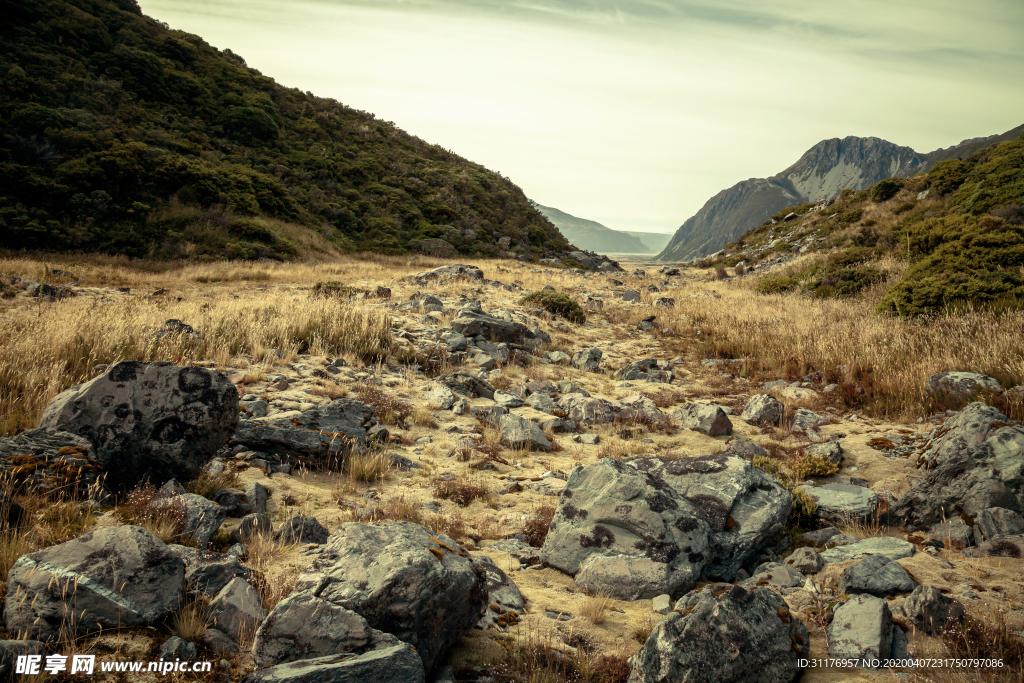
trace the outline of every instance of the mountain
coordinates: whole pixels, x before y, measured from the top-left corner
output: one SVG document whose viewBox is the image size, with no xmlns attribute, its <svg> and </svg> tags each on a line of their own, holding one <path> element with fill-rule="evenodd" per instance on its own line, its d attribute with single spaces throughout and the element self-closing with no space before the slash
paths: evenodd
<svg viewBox="0 0 1024 683">
<path fill-rule="evenodd" d="M 134 0 L 0 0 L 0 181 L 0 248 L 95 251 L 151 258 L 286 258 L 308 253 L 428 251 L 442 255 L 543 257 L 565 252 L 571 245 L 510 180 L 362 111 L 279 84 L 246 65 L 243 58 L 143 15 Z"/>
<path fill-rule="evenodd" d="M 556 226 L 569 241 L 580 248 L 602 254 L 613 253 L 650 253 L 654 252 L 636 237 L 626 233 L 613 230 L 597 222 L 576 217 L 554 208 L 534 204 L 537 210 Z"/>
<path fill-rule="evenodd" d="M 690 260 L 712 254 L 785 207 L 837 196 L 844 189 L 862 190 L 885 178 L 910 176 L 928 170 L 940 161 L 968 155 L 997 142 L 1015 139 L 1024 130 L 1021 126 L 1003 134 L 963 141 L 958 145 L 925 154 L 876 138 L 849 137 L 822 141 L 810 149 L 794 164 L 780 173 L 769 178 L 743 181 L 715 195 L 692 217 L 684 222 L 657 259 L 664 261 Z"/>
<path fill-rule="evenodd" d="M 620 231 L 626 234 L 636 237 L 651 251 L 657 253 L 663 250 L 674 235 L 665 233 L 656 233 L 625 231 Z"/>
</svg>

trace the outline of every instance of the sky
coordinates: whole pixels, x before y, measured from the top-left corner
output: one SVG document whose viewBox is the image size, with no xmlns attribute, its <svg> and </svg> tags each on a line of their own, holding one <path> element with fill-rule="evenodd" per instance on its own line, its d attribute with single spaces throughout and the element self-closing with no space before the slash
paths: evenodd
<svg viewBox="0 0 1024 683">
<path fill-rule="evenodd" d="M 511 178 L 534 201 L 616 229 L 670 233 L 720 191 L 746 178 L 777 175 L 820 140 L 851 135 L 880 137 L 925 153 L 970 138 L 1006 132 L 1024 121 L 1024 1 L 1009 0 L 622 0 L 139 0 L 144 13 L 243 56 L 250 66 L 284 84 L 361 109 Z"/>
</svg>

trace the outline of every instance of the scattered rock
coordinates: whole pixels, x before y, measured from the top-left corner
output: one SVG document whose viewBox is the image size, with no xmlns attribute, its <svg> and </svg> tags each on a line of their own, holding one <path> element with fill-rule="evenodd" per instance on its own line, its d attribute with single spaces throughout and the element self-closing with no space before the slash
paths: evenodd
<svg viewBox="0 0 1024 683">
<path fill-rule="evenodd" d="M 680 409 L 672 412 L 673 417 L 679 420 L 681 426 L 714 437 L 731 434 L 733 429 L 732 423 L 721 407 L 713 404 L 686 404 Z"/>
<path fill-rule="evenodd" d="M 149 625 L 161 621 L 177 609 L 185 594 L 184 563 L 155 536 L 141 527 L 128 525 L 97 529 L 75 539 L 20 557 L 9 572 L 4 617 L 8 632 L 22 634 L 45 641 L 69 634 L 83 634 L 102 629 Z"/>
<path fill-rule="evenodd" d="M 197 638 L 197 642 L 203 647 L 215 655 L 224 655 L 233 656 L 240 653 L 240 649 L 236 643 L 226 634 L 218 629 L 212 628 L 208 628 Z"/>
<path fill-rule="evenodd" d="M 840 483 L 832 483 L 819 486 L 800 486 L 795 490 L 810 495 L 817 503 L 816 516 L 825 521 L 834 524 L 841 524 L 850 519 L 867 519 L 877 510 L 878 500 L 877 494 L 869 488 Z"/>
<path fill-rule="evenodd" d="M 594 347 L 589 349 L 578 352 L 572 356 L 572 363 L 573 367 L 589 372 L 597 372 L 603 353 L 599 348 Z"/>
<path fill-rule="evenodd" d="M 517 415 L 512 414 L 500 415 L 498 423 L 503 442 L 513 449 L 546 450 L 551 449 L 551 441 L 540 426 L 533 422 Z"/>
<path fill-rule="evenodd" d="M 197 654 L 197 650 L 195 644 L 187 641 L 178 636 L 173 636 L 161 645 L 158 653 L 160 658 L 171 661 L 178 659 L 179 660 L 190 661 L 196 658 Z"/>
<path fill-rule="evenodd" d="M 924 632 L 933 635 L 938 635 L 949 622 L 957 624 L 962 622 L 966 613 L 962 604 L 958 601 L 945 595 L 933 586 L 929 585 L 922 585 L 916 587 L 903 603 L 903 612 L 913 625 Z"/>
<path fill-rule="evenodd" d="M 893 596 L 913 591 L 917 584 L 898 562 L 882 555 L 873 555 L 862 560 L 844 570 L 839 579 L 839 590 L 844 593 L 867 593 L 880 597 Z"/>
<path fill-rule="evenodd" d="M 253 513 L 244 517 L 235 531 L 233 535 L 236 541 L 243 543 L 248 543 L 251 538 L 270 534 L 273 531 L 271 519 L 265 514 Z"/>
<path fill-rule="evenodd" d="M 284 522 L 277 532 L 275 538 L 283 544 L 298 543 L 309 543 L 322 544 L 326 542 L 330 533 L 320 522 L 313 517 L 298 515 Z"/>
<path fill-rule="evenodd" d="M 398 643 L 356 655 L 345 653 L 307 659 L 256 670 L 243 678 L 240 683 L 424 683 L 424 674 L 422 662 L 415 649 L 406 643 Z"/>
<path fill-rule="evenodd" d="M 810 642 L 807 630 L 800 620 L 792 616 L 784 600 L 771 591 L 763 589 L 748 590 L 726 584 L 713 584 L 691 592 L 677 602 L 672 612 L 656 626 L 642 648 L 630 661 L 632 668 L 630 683 L 664 683 L 668 681 L 689 681 L 693 683 L 745 682 L 788 683 L 798 678 L 801 672 L 799 660 L 807 656 Z"/>
<path fill-rule="evenodd" d="M 115 492 L 127 491 L 145 479 L 158 485 L 173 477 L 183 481 L 193 478 L 235 431 L 239 423 L 238 394 L 233 384 L 220 373 L 195 366 L 180 367 L 168 362 L 143 363 L 134 361 L 119 361 L 93 380 L 62 392 L 46 406 L 39 426 L 78 434 L 92 442 L 97 460 L 107 476 L 106 483 Z"/>
<path fill-rule="evenodd" d="M 303 412 L 298 415 L 290 414 L 285 416 L 264 418 L 260 420 L 242 420 L 232 440 L 233 444 L 243 445 L 253 450 L 285 457 L 293 457 L 301 461 L 315 465 L 346 452 L 353 444 L 365 442 L 367 434 L 366 424 L 373 415 L 373 408 L 365 403 L 346 398 L 339 398 L 331 402 Z"/>
<path fill-rule="evenodd" d="M 623 367 L 615 373 L 615 378 L 627 381 L 643 381 L 659 383 L 670 383 L 673 376 L 668 362 L 650 358 L 632 362 Z"/>
<path fill-rule="evenodd" d="M 209 614 L 215 627 L 238 641 L 248 634 L 253 634 L 268 614 L 263 606 L 260 596 L 254 587 L 241 578 L 234 578 L 212 599 L 208 606 Z"/>
<path fill-rule="evenodd" d="M 989 508 L 978 513 L 974 521 L 973 530 L 974 528 L 975 541 L 979 544 L 986 540 L 990 540 L 1002 536 L 1014 536 L 1024 534 L 1024 519 L 1017 512 L 1003 508 Z"/>
<path fill-rule="evenodd" d="M 807 547 L 802 547 L 793 552 L 786 561 L 786 565 L 790 566 L 803 574 L 815 574 L 823 568 L 824 562 L 819 553 L 812 549 Z"/>
<path fill-rule="evenodd" d="M 865 660 L 882 660 L 890 657 L 894 625 L 891 612 L 885 600 L 866 594 L 857 594 L 835 609 L 834 618 L 827 628 L 829 643 L 829 656 L 838 659 Z"/>
<path fill-rule="evenodd" d="M 876 537 L 866 539 L 847 545 L 841 545 L 830 548 L 821 553 L 821 558 L 827 562 L 837 563 L 853 559 L 858 559 L 871 555 L 881 555 L 893 560 L 901 559 L 913 556 L 914 552 L 914 545 L 901 539 L 889 537 Z"/>
<path fill-rule="evenodd" d="M 784 410 L 783 404 L 769 394 L 754 394 L 748 401 L 741 414 L 740 419 L 750 424 L 768 424 L 776 426 L 780 426 Z"/>
</svg>

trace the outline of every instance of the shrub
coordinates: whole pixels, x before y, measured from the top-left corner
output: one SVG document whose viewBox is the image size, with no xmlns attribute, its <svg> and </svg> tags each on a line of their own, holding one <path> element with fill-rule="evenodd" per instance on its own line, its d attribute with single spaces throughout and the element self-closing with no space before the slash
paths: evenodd
<svg viewBox="0 0 1024 683">
<path fill-rule="evenodd" d="M 545 540 L 552 520 L 555 513 L 555 507 L 551 506 L 542 506 L 535 511 L 535 516 L 528 520 L 524 526 L 523 532 L 526 537 L 526 542 L 533 547 L 541 547 Z"/>
<path fill-rule="evenodd" d="M 870 188 L 870 197 L 876 202 L 883 202 L 893 197 L 901 188 L 899 183 L 892 179 L 884 179 Z"/>
<path fill-rule="evenodd" d="M 359 400 L 373 407 L 375 416 L 386 424 L 394 425 L 404 423 L 405 419 L 413 412 L 413 406 L 409 403 L 398 399 L 383 389 L 373 384 L 367 383 L 360 383 L 355 389 Z"/>
<path fill-rule="evenodd" d="M 447 499 L 463 507 L 467 506 L 474 500 L 485 497 L 488 492 L 486 487 L 482 482 L 464 477 L 457 477 L 450 479 L 438 477 L 433 480 L 433 492 L 438 498 Z"/>
<path fill-rule="evenodd" d="M 361 294 L 365 295 L 370 294 L 368 290 L 359 288 L 351 287 L 335 281 L 328 282 L 317 282 L 313 287 L 310 295 L 314 298 L 351 298 L 356 295 Z"/>
<path fill-rule="evenodd" d="M 124 504 L 118 508 L 118 515 L 125 523 L 143 527 L 165 542 L 182 542 L 180 535 L 184 528 L 185 518 L 185 506 L 173 498 L 164 504 L 160 504 L 160 493 L 154 485 L 147 483 L 138 486 L 128 493 Z"/>
<path fill-rule="evenodd" d="M 795 278 L 784 276 L 776 276 L 763 279 L 759 281 L 756 287 L 757 292 L 765 294 L 774 294 L 787 292 L 797 288 L 799 284 Z"/>
<path fill-rule="evenodd" d="M 729 278 L 725 266 L 721 264 L 715 266 L 715 278 L 718 280 L 723 280 Z"/>
<path fill-rule="evenodd" d="M 541 290 L 527 295 L 520 300 L 520 304 L 532 304 L 539 305 L 552 314 L 559 315 L 576 324 L 585 324 L 587 319 L 583 308 L 566 294 L 562 292 L 546 291 Z"/>
</svg>

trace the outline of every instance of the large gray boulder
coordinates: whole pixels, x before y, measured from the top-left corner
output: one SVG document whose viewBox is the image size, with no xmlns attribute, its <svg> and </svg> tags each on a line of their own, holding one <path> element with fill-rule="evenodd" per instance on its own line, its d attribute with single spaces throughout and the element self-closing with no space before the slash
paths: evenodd
<svg viewBox="0 0 1024 683">
<path fill-rule="evenodd" d="M 738 456 L 720 455 L 681 459 L 641 458 L 623 462 L 607 458 L 571 472 L 541 552 L 541 562 L 577 577 L 577 583 L 590 590 L 607 592 L 614 597 L 630 600 L 653 597 L 665 593 L 676 596 L 686 593 L 701 576 L 732 578 L 738 569 L 763 547 L 782 533 L 791 507 L 790 495 L 776 481 Z"/>
<path fill-rule="evenodd" d="M 626 381 L 643 381 L 657 383 L 671 383 L 672 379 L 671 365 L 666 361 L 662 361 L 652 358 L 649 358 L 630 363 L 614 373 L 616 378 Z"/>
<path fill-rule="evenodd" d="M 17 489 L 45 495 L 58 491 L 72 497 L 81 497 L 91 492 L 102 470 L 91 442 L 83 436 L 51 428 L 25 430 L 16 436 L 0 438 L 0 465 L 11 477 L 13 486 Z"/>
<path fill-rule="evenodd" d="M 510 626 L 515 625 L 526 611 L 524 598 L 516 585 L 511 578 L 488 557 L 483 555 L 475 556 L 486 576 L 487 609 L 475 627 L 479 629 L 507 632 Z"/>
<path fill-rule="evenodd" d="M 994 378 L 980 373 L 961 371 L 945 371 L 929 376 L 925 388 L 926 393 L 938 399 L 946 399 L 951 402 L 952 407 L 958 407 L 969 401 L 981 392 L 1002 393 L 1002 385 Z"/>
<path fill-rule="evenodd" d="M 284 522 L 278 530 L 275 537 L 278 541 L 284 544 L 300 543 L 324 544 L 331 534 L 316 518 L 298 515 Z"/>
<path fill-rule="evenodd" d="M 145 479 L 158 485 L 172 478 L 184 481 L 193 478 L 228 440 L 238 427 L 239 413 L 238 393 L 234 385 L 219 372 L 193 366 L 181 367 L 168 362 L 143 363 L 125 360 L 113 364 L 100 376 L 59 393 L 45 408 L 39 427 L 72 432 L 88 439 L 94 447 L 96 459 L 106 475 L 106 485 L 116 492 L 126 491 Z"/>
<path fill-rule="evenodd" d="M 574 354 L 571 361 L 573 367 L 589 372 L 595 372 L 598 370 L 603 354 L 602 350 L 593 346 L 592 348 L 580 351 Z"/>
<path fill-rule="evenodd" d="M 498 424 L 502 440 L 505 444 L 514 449 L 542 450 L 546 451 L 551 448 L 551 441 L 539 425 L 527 419 L 515 414 L 504 414 L 499 417 Z"/>
<path fill-rule="evenodd" d="M 974 539 L 977 544 L 1002 536 L 1012 536 L 1024 534 L 1024 519 L 1017 512 L 1003 508 L 991 508 L 980 511 L 974 520 Z"/>
<path fill-rule="evenodd" d="M 905 526 L 910 531 L 927 530 L 947 519 L 954 518 L 963 513 L 970 520 L 989 508 L 1002 508 L 1019 513 L 1024 512 L 1024 427 L 1008 418 L 995 408 L 976 401 L 948 419 L 925 446 L 918 462 L 924 476 L 889 510 L 884 521 Z"/>
<path fill-rule="evenodd" d="M 807 409 L 799 408 L 794 413 L 792 425 L 792 431 L 804 433 L 808 438 L 815 439 L 817 436 L 817 429 L 824 425 L 831 424 L 829 418 L 818 414 L 813 411 Z"/>
<path fill-rule="evenodd" d="M 182 559 L 185 564 L 185 580 L 188 587 L 211 598 L 215 596 L 235 577 L 248 581 L 252 581 L 261 576 L 261 572 L 242 565 L 237 556 L 178 545 L 169 545 L 168 548 Z"/>
<path fill-rule="evenodd" d="M 671 412 L 672 416 L 679 420 L 682 427 L 696 431 L 714 437 L 731 434 L 733 429 L 732 423 L 720 405 L 691 403 L 693 404 L 686 404 L 679 409 Z"/>
<path fill-rule="evenodd" d="M 604 399 L 587 396 L 577 393 L 571 393 L 561 397 L 558 403 L 559 408 L 565 412 L 565 418 L 574 421 L 578 424 L 605 424 L 615 421 L 619 416 L 619 410 L 610 402 Z"/>
<path fill-rule="evenodd" d="M 153 506 L 157 508 L 170 507 L 178 507 L 184 511 L 184 524 L 181 534 L 182 538 L 194 541 L 199 548 L 207 548 L 211 539 L 227 517 L 227 510 L 218 504 L 196 494 L 187 493 L 161 496 L 153 501 Z"/>
<path fill-rule="evenodd" d="M 275 607 L 256 634 L 253 653 L 258 666 L 345 652 L 338 643 L 353 629 L 362 629 L 349 612 L 365 620 L 366 628 L 390 634 L 415 647 L 427 672 L 433 668 L 443 654 L 480 620 L 486 606 L 485 572 L 455 541 L 442 534 L 435 536 L 421 526 L 406 521 L 370 524 L 344 523 L 334 532 L 310 566 L 298 577 L 293 592 Z M 369 643 L 375 636 L 364 629 L 360 638 Z"/>
<path fill-rule="evenodd" d="M 151 625 L 164 619 L 180 606 L 185 590 L 185 570 L 183 561 L 154 535 L 141 527 L 128 525 L 99 529 L 67 542 L 20 557 L 8 574 L 4 616 L 8 632 L 21 634 L 41 640 L 53 640 L 63 635 L 79 635 L 104 629 Z"/>
<path fill-rule="evenodd" d="M 524 324 L 495 317 L 482 312 L 464 308 L 458 314 L 451 324 L 451 330 L 467 337 L 484 336 L 488 341 L 495 342 L 517 343 L 522 344 L 530 330 Z"/>
<path fill-rule="evenodd" d="M 256 670 L 243 678 L 240 683 L 424 683 L 424 672 L 422 662 L 415 649 L 408 644 L 399 642 L 389 646 L 367 651 L 361 654 L 342 653 L 298 661 Z"/>
<path fill-rule="evenodd" d="M 267 616 L 267 612 L 256 589 L 245 580 L 236 577 L 221 589 L 208 605 L 208 612 L 216 628 L 230 636 L 237 641 L 255 633 L 257 628 Z"/>
<path fill-rule="evenodd" d="M 837 545 L 826 550 L 820 554 L 822 559 L 826 562 L 836 563 L 854 559 L 859 559 L 872 555 L 878 555 L 894 560 L 912 557 L 915 551 L 914 545 L 907 541 L 892 537 L 873 537 L 845 545 Z"/>
<path fill-rule="evenodd" d="M 739 418 L 750 424 L 760 425 L 765 423 L 776 426 L 780 426 L 784 412 L 784 405 L 770 394 L 754 394 L 748 401 Z"/>
<path fill-rule="evenodd" d="M 297 415 L 291 414 L 283 416 L 241 421 L 231 442 L 254 450 L 292 458 L 311 465 L 316 465 L 341 455 L 357 443 L 366 443 L 367 423 L 373 415 L 373 408 L 366 404 L 349 398 L 339 398 L 327 404 L 321 405 Z"/>
<path fill-rule="evenodd" d="M 850 594 L 857 593 L 867 593 L 880 597 L 894 596 L 911 592 L 917 587 L 917 583 L 898 562 L 882 555 L 872 555 L 845 569 L 840 576 L 839 587 L 841 592 Z"/>
<path fill-rule="evenodd" d="M 810 642 L 808 632 L 800 620 L 792 616 L 786 602 L 772 591 L 762 588 L 750 590 L 726 584 L 710 584 L 681 598 L 671 613 L 656 626 L 642 648 L 630 661 L 632 669 L 628 683 L 675 683 L 681 681 L 692 683 L 789 683 L 799 677 L 802 670 L 799 660 L 808 656 Z"/>
<path fill-rule="evenodd" d="M 832 658 L 854 660 L 881 660 L 890 657 L 893 638 L 894 623 L 890 609 L 884 599 L 860 593 L 835 609 L 834 618 L 827 628 L 829 647 L 829 654 Z"/>
</svg>

